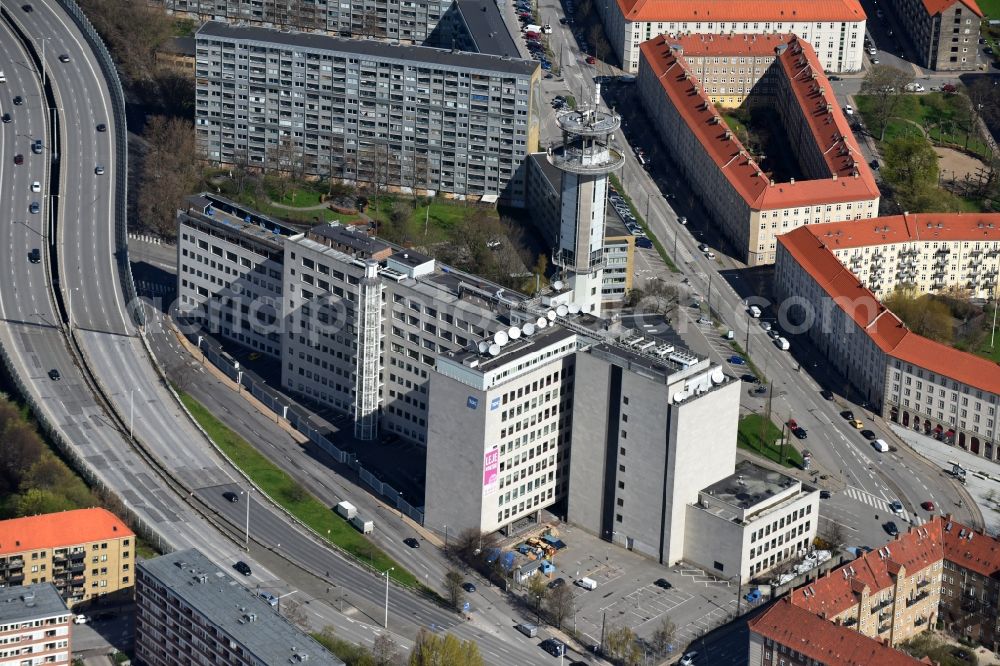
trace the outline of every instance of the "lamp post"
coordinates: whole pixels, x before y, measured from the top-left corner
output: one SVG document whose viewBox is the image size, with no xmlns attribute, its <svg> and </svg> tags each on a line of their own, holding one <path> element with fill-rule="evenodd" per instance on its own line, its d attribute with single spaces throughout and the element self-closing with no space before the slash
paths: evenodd
<svg viewBox="0 0 1000 666">
<path fill-rule="evenodd" d="M 249 527 L 250 505 L 251 501 L 250 488 L 248 487 L 246 491 L 241 491 L 241 494 L 244 494 L 246 498 L 246 511 L 245 534 L 245 549 L 249 551 Z"/>
<path fill-rule="evenodd" d="M 389 582 L 389 573 L 393 571 L 395 567 L 391 567 L 382 573 L 385 578 L 386 583 L 385 600 L 385 611 L 384 628 L 388 629 L 387 628 L 388 624 L 388 616 Z"/>
<path fill-rule="evenodd" d="M 133 439 L 134 412 L 134 395 L 135 389 L 130 389 L 129 393 L 130 397 L 129 406 L 129 439 Z"/>
</svg>

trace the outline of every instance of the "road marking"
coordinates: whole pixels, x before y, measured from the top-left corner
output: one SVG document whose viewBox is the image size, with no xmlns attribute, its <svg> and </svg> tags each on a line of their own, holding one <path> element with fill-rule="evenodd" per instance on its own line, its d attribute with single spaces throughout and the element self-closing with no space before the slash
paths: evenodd
<svg viewBox="0 0 1000 666">
<path fill-rule="evenodd" d="M 887 500 L 852 486 L 848 486 L 844 491 L 844 494 L 851 498 L 885 512 L 893 515 L 897 515 L 903 520 L 911 523 L 917 527 L 927 521 L 919 516 L 915 516 L 911 517 L 908 511 L 904 509 L 901 515 L 893 513 Z"/>
</svg>

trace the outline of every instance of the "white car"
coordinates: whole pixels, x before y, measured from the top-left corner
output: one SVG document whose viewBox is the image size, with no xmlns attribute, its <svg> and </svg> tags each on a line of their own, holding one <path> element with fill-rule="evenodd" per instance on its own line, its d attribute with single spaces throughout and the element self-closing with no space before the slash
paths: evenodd
<svg viewBox="0 0 1000 666">
<path fill-rule="evenodd" d="M 903 515 L 903 506 L 899 500 L 893 500 L 890 504 L 890 508 L 894 514 L 899 515 Z"/>
<path fill-rule="evenodd" d="M 761 328 L 766 332 L 770 331 L 771 329 L 771 325 L 769 322 L 765 321 L 761 321 L 760 324 Z"/>
<path fill-rule="evenodd" d="M 78 625 L 88 624 L 88 619 L 86 615 L 79 614 L 75 616 L 73 622 Z"/>
<path fill-rule="evenodd" d="M 31 185 L 31 191 L 35 193 L 37 193 L 41 191 L 41 186 L 39 181 L 34 181 Z"/>
<path fill-rule="evenodd" d="M 854 114 L 854 110 L 852 106 L 849 104 L 843 107 L 843 110 L 846 115 L 850 116 Z"/>
</svg>

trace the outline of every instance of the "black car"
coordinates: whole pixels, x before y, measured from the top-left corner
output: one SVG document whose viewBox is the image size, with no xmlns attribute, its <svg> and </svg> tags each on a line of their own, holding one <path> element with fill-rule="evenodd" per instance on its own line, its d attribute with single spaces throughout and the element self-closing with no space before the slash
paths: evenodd
<svg viewBox="0 0 1000 666">
<path fill-rule="evenodd" d="M 250 566 L 243 561 L 237 561 L 233 566 L 234 569 L 245 576 L 250 576 L 252 572 Z"/>
<path fill-rule="evenodd" d="M 232 503 L 236 503 L 239 501 L 239 497 L 237 493 L 230 491 L 226 491 L 228 492 L 224 492 L 222 496 L 228 501 Z"/>
<path fill-rule="evenodd" d="M 21 154 L 16 154 L 14 157 L 14 161 L 15 165 L 22 165 L 24 161 L 23 155 Z"/>
<path fill-rule="evenodd" d="M 820 393 L 822 397 L 826 400 L 831 401 L 835 398 L 833 392 L 827 389 L 823 389 Z"/>
<path fill-rule="evenodd" d="M 845 420 L 852 421 L 855 419 L 853 412 L 850 410 L 846 410 L 842 412 L 841 411 L 841 415 Z"/>
<path fill-rule="evenodd" d="M 462 583 L 462 589 L 468 593 L 472 593 L 476 592 L 476 587 L 473 583 L 469 582 Z"/>
<path fill-rule="evenodd" d="M 869 164 L 870 168 L 874 170 L 878 170 L 879 168 L 879 163 L 877 159 L 872 159 Z"/>
<path fill-rule="evenodd" d="M 419 542 L 416 538 L 408 537 L 403 540 L 404 544 L 411 548 L 420 548 Z"/>
<path fill-rule="evenodd" d="M 797 439 L 803 440 L 807 438 L 807 431 L 800 426 L 791 430 Z"/>
<path fill-rule="evenodd" d="M 102 123 L 101 123 L 96 126 L 96 130 L 99 132 L 105 132 L 107 128 L 106 124 Z"/>
<path fill-rule="evenodd" d="M 22 105 L 23 103 L 23 98 L 20 96 L 14 96 L 13 101 L 14 105 Z"/>
<path fill-rule="evenodd" d="M 827 490 L 821 490 L 820 493 L 820 499 L 829 499 L 832 495 L 831 491 Z"/>
<path fill-rule="evenodd" d="M 67 54 L 60 54 L 58 60 L 62 63 L 67 63 L 71 60 L 69 55 Z"/>
<path fill-rule="evenodd" d="M 549 638 L 541 642 L 539 646 L 544 650 L 553 656 L 558 657 L 563 655 L 565 651 L 565 646 L 561 641 Z"/>
<path fill-rule="evenodd" d="M 551 581 L 548 585 L 548 589 L 555 589 L 563 586 L 566 582 L 564 578 L 560 577 Z"/>
<path fill-rule="evenodd" d="M 873 431 L 865 429 L 866 430 L 862 430 L 860 434 L 868 441 L 874 441 L 877 437 Z"/>
<path fill-rule="evenodd" d="M 829 81 L 838 81 L 842 80 L 840 76 L 835 75 L 831 75 L 827 77 Z"/>
<path fill-rule="evenodd" d="M 9 123 L 13 120 L 12 119 L 11 115 L 8 113 L 4 113 L 2 117 L 2 122 L 5 123 Z"/>
<path fill-rule="evenodd" d="M 667 589 L 667 590 L 672 588 L 672 584 L 664 578 L 658 578 L 653 584 L 663 589 Z"/>
<path fill-rule="evenodd" d="M 29 252 L 28 256 L 30 263 L 39 263 L 41 260 L 41 254 L 39 248 L 34 248 Z"/>
<path fill-rule="evenodd" d="M 749 373 L 741 375 L 741 380 L 748 383 L 755 384 L 759 383 L 759 379 L 754 375 Z"/>
<path fill-rule="evenodd" d="M 61 379 L 61 375 L 58 369 L 52 368 L 48 373 L 49 378 L 54 381 L 57 381 Z"/>
<path fill-rule="evenodd" d="M 893 521 L 889 521 L 883 524 L 883 528 L 889 535 L 894 537 L 898 535 L 899 533 L 898 527 L 896 525 Z"/>
<path fill-rule="evenodd" d="M 33 11 L 33 6 L 30 4 L 26 4 L 22 5 L 22 10 L 27 13 L 29 13 Z"/>
</svg>

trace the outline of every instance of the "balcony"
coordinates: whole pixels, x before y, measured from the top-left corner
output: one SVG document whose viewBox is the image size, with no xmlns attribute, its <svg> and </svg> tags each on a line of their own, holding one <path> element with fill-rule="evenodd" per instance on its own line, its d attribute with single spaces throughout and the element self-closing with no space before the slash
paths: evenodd
<svg viewBox="0 0 1000 666">
<path fill-rule="evenodd" d="M 943 257 L 951 252 L 950 248 L 946 247 L 942 247 L 937 249 L 936 249 L 934 253 L 935 255 L 939 255 Z"/>
<path fill-rule="evenodd" d="M 879 626 L 876 633 L 881 634 L 889 631 L 892 625 L 887 623 L 888 624 L 880 625 Z"/>
<path fill-rule="evenodd" d="M 906 607 L 908 608 L 916 604 L 930 596 L 930 592 L 925 589 L 906 601 Z"/>
<path fill-rule="evenodd" d="M 914 626 L 919 627 L 927 623 L 927 618 L 923 617 L 918 617 L 914 622 Z"/>
<path fill-rule="evenodd" d="M 930 585 L 930 581 L 926 579 L 924 579 L 917 582 L 916 585 L 917 588 L 920 589 Z"/>
<path fill-rule="evenodd" d="M 872 606 L 871 611 L 873 614 L 879 612 L 884 609 L 892 605 L 894 599 L 890 598 L 883 601 L 876 605 Z"/>
</svg>

